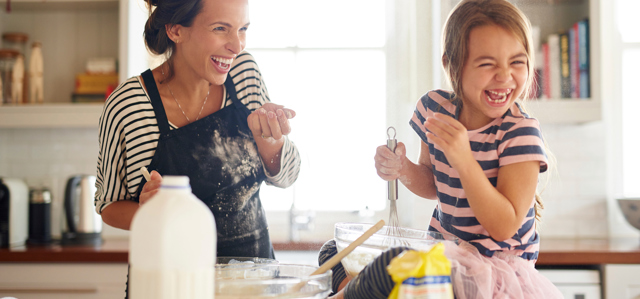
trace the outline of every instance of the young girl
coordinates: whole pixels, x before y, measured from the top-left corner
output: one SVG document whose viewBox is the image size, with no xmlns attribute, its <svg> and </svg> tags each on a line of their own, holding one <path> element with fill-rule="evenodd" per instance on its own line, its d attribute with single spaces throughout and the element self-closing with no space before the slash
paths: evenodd
<svg viewBox="0 0 640 299">
<path fill-rule="evenodd" d="M 533 51 L 529 21 L 521 11 L 505 0 L 463 0 L 452 11 L 444 27 L 442 64 L 454 91 L 437 90 L 429 92 L 420 99 L 410 123 L 422 141 L 418 163 L 412 163 L 405 155 L 406 147 L 399 142 L 394 154 L 384 145 L 377 149 L 375 163 L 379 176 L 387 181 L 398 179 L 412 192 L 424 198 L 437 199 L 438 203 L 431 220 L 429 230 L 454 235 L 463 241 L 461 246 L 448 246 L 446 252 L 453 265 L 452 281 L 457 298 L 563 298 L 558 290 L 534 268 L 539 248 L 539 238 L 536 228 L 536 219 L 539 214 L 540 203 L 536 194 L 538 174 L 547 170 L 547 158 L 538 120 L 528 116 L 519 102 L 528 98 L 533 79 Z M 402 250 L 395 248 L 376 260 L 354 280 L 347 285 L 343 294 L 345 298 L 373 298 L 386 293 L 386 287 L 394 283 L 370 283 L 370 281 L 390 281 L 383 265 Z"/>
</svg>

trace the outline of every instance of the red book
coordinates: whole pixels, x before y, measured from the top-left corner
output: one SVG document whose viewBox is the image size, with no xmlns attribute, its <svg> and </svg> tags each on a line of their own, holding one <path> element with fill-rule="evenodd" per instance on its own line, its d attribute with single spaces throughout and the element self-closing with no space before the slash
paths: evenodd
<svg viewBox="0 0 640 299">
<path fill-rule="evenodd" d="M 578 23 L 575 23 L 572 28 L 573 34 L 571 44 L 572 42 L 572 47 L 570 47 L 572 51 L 570 58 L 571 58 L 571 83 L 572 87 L 571 98 L 580 98 L 580 71 L 579 50 L 580 46 L 579 44 Z"/>
<path fill-rule="evenodd" d="M 551 99 L 551 81 L 550 68 L 551 68 L 550 64 L 549 45 L 546 43 L 542 44 L 542 48 L 543 58 L 544 64 L 542 72 L 542 88 L 543 98 L 547 99 Z"/>
</svg>

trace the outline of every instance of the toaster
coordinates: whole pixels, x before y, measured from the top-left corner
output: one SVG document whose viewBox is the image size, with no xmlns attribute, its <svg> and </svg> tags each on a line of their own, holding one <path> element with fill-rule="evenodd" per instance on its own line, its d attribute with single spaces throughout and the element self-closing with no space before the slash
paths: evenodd
<svg viewBox="0 0 640 299">
<path fill-rule="evenodd" d="M 23 180 L 8 178 L 0 178 L 0 248 L 5 248 L 24 245 L 28 235 L 28 200 L 29 192 L 27 184 Z"/>
</svg>

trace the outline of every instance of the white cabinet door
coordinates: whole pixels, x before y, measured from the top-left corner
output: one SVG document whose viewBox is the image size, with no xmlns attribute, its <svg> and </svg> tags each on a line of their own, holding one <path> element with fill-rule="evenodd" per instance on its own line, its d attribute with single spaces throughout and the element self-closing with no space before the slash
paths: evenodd
<svg viewBox="0 0 640 299">
<path fill-rule="evenodd" d="M 601 290 L 600 271 L 596 270 L 555 269 L 554 270 L 539 270 L 539 273 L 549 279 L 558 289 L 566 299 L 601 299 Z"/>
<path fill-rule="evenodd" d="M 640 265 L 617 265 L 609 264 L 604 266 L 605 290 L 605 299 L 640 299 Z"/>
<path fill-rule="evenodd" d="M 122 263 L 116 264 L 92 263 L 73 264 L 55 263 L 7 263 L 0 265 L 0 298 L 7 297 L 13 297 L 22 299 L 101 299 L 124 298 L 124 293 L 127 274 L 127 264 Z"/>
</svg>

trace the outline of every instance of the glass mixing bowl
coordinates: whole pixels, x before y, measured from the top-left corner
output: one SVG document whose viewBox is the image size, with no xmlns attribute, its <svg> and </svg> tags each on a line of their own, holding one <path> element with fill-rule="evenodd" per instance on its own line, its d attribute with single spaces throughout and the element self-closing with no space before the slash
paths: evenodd
<svg viewBox="0 0 640 299">
<path fill-rule="evenodd" d="M 215 299 L 247 299 L 296 298 L 315 299 L 326 298 L 331 290 L 331 271 L 318 275 L 308 276 L 319 268 L 317 267 L 301 265 L 269 263 L 267 264 L 256 264 L 251 268 L 232 268 L 233 264 L 216 264 Z M 240 276 L 231 273 L 237 273 L 241 270 L 244 274 Z"/>
<path fill-rule="evenodd" d="M 430 250 L 432 246 L 440 242 L 450 242 L 459 243 L 458 238 L 452 235 L 447 235 L 436 232 L 400 227 L 395 228 L 390 232 L 394 233 L 398 230 L 402 237 L 390 236 L 389 231 L 390 227 L 385 226 L 356 248 L 342 260 L 342 265 L 350 276 L 354 277 L 358 275 L 362 269 L 387 249 L 394 247 L 404 246 L 423 251 Z M 373 224 L 361 223 L 349 223 L 341 222 L 335 224 L 334 236 L 338 252 L 343 250 L 370 228 L 374 225 Z"/>
<path fill-rule="evenodd" d="M 231 279 L 246 278 L 254 276 L 261 271 L 264 266 L 269 265 L 278 264 L 279 262 L 274 259 L 254 257 L 217 257 L 215 271 L 216 279 Z"/>
<path fill-rule="evenodd" d="M 255 257 L 217 257 L 216 262 L 216 264 L 242 264 L 246 265 L 257 264 L 271 264 L 278 263 L 278 261 L 274 259 Z"/>
</svg>

